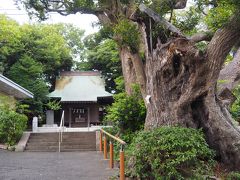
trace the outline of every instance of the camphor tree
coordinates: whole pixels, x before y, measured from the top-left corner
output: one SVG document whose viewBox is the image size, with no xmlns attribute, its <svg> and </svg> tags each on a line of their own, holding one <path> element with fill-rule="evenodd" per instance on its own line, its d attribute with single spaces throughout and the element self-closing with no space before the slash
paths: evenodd
<svg viewBox="0 0 240 180">
<path fill-rule="evenodd" d="M 197 9 L 201 15 L 201 19 L 210 15 L 208 22 L 214 24 L 219 24 L 214 28 L 210 28 L 202 22 L 197 26 L 202 27 L 202 32 L 197 32 L 189 37 L 176 26 L 171 23 L 177 17 L 176 9 L 182 9 L 186 8 L 187 0 L 71 0 L 22 0 L 30 13 L 35 13 L 43 19 L 48 12 L 57 12 L 63 15 L 78 13 L 93 14 L 97 16 L 101 24 L 113 27 L 115 34 L 114 38 L 119 45 L 119 48 L 123 74 L 125 81 L 127 93 L 131 93 L 130 83 L 134 82 L 138 82 L 147 108 L 147 115 L 145 123 L 145 129 L 150 129 L 165 125 L 173 126 L 178 125 L 186 127 L 202 128 L 205 134 L 209 145 L 216 150 L 220 160 L 234 169 L 240 169 L 240 130 L 232 124 L 232 119 L 227 109 L 225 93 L 217 93 L 217 81 L 225 60 L 227 56 L 239 41 L 240 33 L 240 2 L 237 0 L 208 0 L 210 1 L 200 0 L 194 2 L 198 5 Z M 217 13 L 221 12 L 221 7 L 226 8 L 227 12 L 222 21 L 216 21 L 222 18 Z M 201 41 L 206 41 L 204 50 L 203 51 L 197 46 Z M 212 30 L 212 32 L 203 32 L 203 30 Z M 205 7 L 210 10 L 206 12 Z"/>
</svg>

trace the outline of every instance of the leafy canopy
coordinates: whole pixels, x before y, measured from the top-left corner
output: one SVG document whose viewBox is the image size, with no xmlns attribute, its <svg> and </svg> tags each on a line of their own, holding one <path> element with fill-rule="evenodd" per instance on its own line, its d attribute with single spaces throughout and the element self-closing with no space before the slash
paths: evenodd
<svg viewBox="0 0 240 180">
<path fill-rule="evenodd" d="M 114 81 L 115 79 L 121 75 L 121 65 L 118 48 L 116 42 L 110 39 L 103 40 L 101 42 L 94 44 L 96 43 L 92 43 L 95 41 L 95 37 L 88 37 L 88 39 L 84 42 L 89 43 L 91 43 L 87 49 L 85 53 L 86 53 L 86 61 L 83 61 L 79 63 L 77 69 L 82 70 L 96 70 L 100 71 L 104 78 L 106 83 L 106 90 L 110 92 L 115 92 L 116 90 L 116 85 Z"/>
<path fill-rule="evenodd" d="M 36 24 L 32 25 L 20 25 L 3 15 L 0 15 L 0 61 L 2 73 L 9 78 L 35 94 L 34 99 L 25 100 L 22 102 L 30 105 L 31 115 L 37 115 L 43 113 L 44 104 L 47 102 L 46 94 L 47 96 L 49 89 L 54 89 L 55 80 L 60 71 L 72 70 L 74 56 L 79 52 L 82 47 L 81 42 L 77 43 L 79 38 L 81 39 L 84 31 L 78 30 L 72 26 L 63 24 L 57 25 Z"/>
</svg>

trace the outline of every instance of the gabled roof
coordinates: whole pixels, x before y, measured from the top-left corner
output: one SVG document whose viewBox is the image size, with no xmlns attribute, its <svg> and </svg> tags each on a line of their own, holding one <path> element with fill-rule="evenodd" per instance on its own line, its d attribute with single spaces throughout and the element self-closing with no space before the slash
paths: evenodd
<svg viewBox="0 0 240 180">
<path fill-rule="evenodd" d="M 56 89 L 47 96 L 55 98 L 61 98 L 61 102 L 93 102 L 97 102 L 97 99 L 100 98 L 108 97 L 112 97 L 112 94 L 109 93 L 105 91 L 105 86 L 104 81 L 101 77 L 101 74 L 98 72 L 87 71 L 85 72 L 62 72 L 59 77 L 56 81 L 55 88 Z"/>
<path fill-rule="evenodd" d="M 1 74 L 0 75 L 0 92 L 2 92 L 11 96 L 13 96 L 17 99 L 33 98 L 33 93 L 32 93 L 26 89 L 22 87 L 16 83 L 12 81 L 6 77 Z"/>
</svg>

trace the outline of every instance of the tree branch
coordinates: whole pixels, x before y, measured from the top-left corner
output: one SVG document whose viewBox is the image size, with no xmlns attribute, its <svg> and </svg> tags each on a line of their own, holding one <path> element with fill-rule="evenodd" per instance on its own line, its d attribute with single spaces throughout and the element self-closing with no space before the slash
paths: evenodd
<svg viewBox="0 0 240 180">
<path fill-rule="evenodd" d="M 214 35 L 208 46 L 207 51 L 207 57 L 208 59 L 207 66 L 211 72 L 207 78 L 211 78 L 213 83 L 217 83 L 215 82 L 214 82 L 218 77 L 223 64 L 226 58 L 226 57 L 234 45 L 239 41 L 240 33 L 240 18 L 239 20 L 240 15 L 240 11 L 237 11 L 229 21 L 223 28 L 218 30 Z"/>
<path fill-rule="evenodd" d="M 140 11 L 145 13 L 149 16 L 156 22 L 160 23 L 165 26 L 165 28 L 169 30 L 175 34 L 176 35 L 181 37 L 185 37 L 184 36 L 178 28 L 177 28 L 169 22 L 163 18 L 161 17 L 155 12 L 151 9 L 147 7 L 143 4 L 140 4 L 139 9 Z"/>
<path fill-rule="evenodd" d="M 190 37 L 189 40 L 190 40 L 196 43 L 203 41 L 210 41 L 212 39 L 213 35 L 213 33 L 209 31 L 207 32 L 203 32 L 197 33 Z"/>
<path fill-rule="evenodd" d="M 110 24 L 111 22 L 110 18 L 103 12 L 96 12 L 95 14 L 98 18 L 101 24 L 105 25 L 106 24 Z"/>
<path fill-rule="evenodd" d="M 220 72 L 218 80 L 220 81 L 218 87 L 219 92 L 220 92 L 225 88 L 229 89 L 231 92 L 240 82 L 240 48 L 239 48 L 236 53 L 232 61 L 225 66 Z"/>
</svg>

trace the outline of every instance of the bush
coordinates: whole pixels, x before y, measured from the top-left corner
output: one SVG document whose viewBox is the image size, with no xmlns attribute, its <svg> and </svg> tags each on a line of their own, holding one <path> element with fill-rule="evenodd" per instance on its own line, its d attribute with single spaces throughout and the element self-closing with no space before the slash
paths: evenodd
<svg viewBox="0 0 240 180">
<path fill-rule="evenodd" d="M 141 130 L 143 129 L 146 115 L 146 110 L 143 99 L 142 98 L 139 87 L 135 85 L 134 87 L 133 85 L 133 92 L 131 96 L 130 96 L 125 93 L 120 93 L 114 96 L 114 98 L 115 102 L 107 109 L 107 114 L 105 118 L 104 122 L 110 122 L 113 124 L 114 128 L 118 128 L 120 132 L 126 134 Z"/>
<path fill-rule="evenodd" d="M 0 107 L 0 141 L 1 143 L 5 143 L 10 146 L 15 144 L 20 138 L 22 134 L 26 127 L 27 123 L 27 117 L 24 115 L 18 113 L 5 107 Z"/>
<path fill-rule="evenodd" d="M 213 162 L 214 152 L 209 149 L 202 132 L 198 130 L 188 128 L 174 127 L 160 127 L 162 128 L 155 129 L 151 131 L 142 131 L 134 138 L 132 143 L 127 150 L 127 155 L 129 170 L 129 177 L 136 177 L 140 179 L 185 179 L 191 177 L 191 179 L 199 177 L 199 176 L 208 174 L 214 163 Z"/>
<path fill-rule="evenodd" d="M 229 173 L 228 177 L 227 175 L 227 180 L 239 180 L 240 178 L 240 172 L 232 172 L 230 173 Z"/>
</svg>

